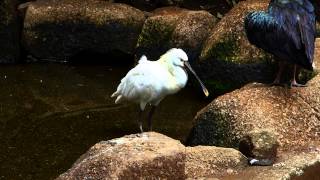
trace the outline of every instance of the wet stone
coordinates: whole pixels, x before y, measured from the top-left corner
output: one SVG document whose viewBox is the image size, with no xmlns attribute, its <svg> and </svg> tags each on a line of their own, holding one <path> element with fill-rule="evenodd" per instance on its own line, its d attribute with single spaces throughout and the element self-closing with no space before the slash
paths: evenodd
<svg viewBox="0 0 320 180">
<path fill-rule="evenodd" d="M 23 35 L 24 44 L 27 51 L 37 58 L 42 59 L 54 59 L 58 61 L 63 61 L 67 60 L 72 56 L 83 51 L 89 51 L 99 53 L 106 53 L 114 51 L 119 51 L 128 54 L 133 54 L 136 43 L 145 19 L 144 13 L 139 10 L 124 4 L 110 3 L 105 1 L 89 0 L 84 0 L 80 1 L 74 0 L 48 0 L 44 1 L 36 1 L 29 4 L 26 12 L 24 24 Z"/>
</svg>

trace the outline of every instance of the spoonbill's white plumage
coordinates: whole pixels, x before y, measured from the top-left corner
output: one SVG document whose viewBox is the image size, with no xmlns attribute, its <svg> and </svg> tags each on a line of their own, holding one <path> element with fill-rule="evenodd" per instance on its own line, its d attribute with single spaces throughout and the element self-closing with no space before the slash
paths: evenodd
<svg viewBox="0 0 320 180">
<path fill-rule="evenodd" d="M 188 78 L 186 71 L 186 66 L 193 73 L 199 82 L 206 96 L 210 95 L 207 90 L 201 81 L 191 67 L 188 62 L 188 57 L 186 53 L 181 49 L 173 48 L 168 51 L 163 55 L 156 61 L 151 61 L 147 60 L 147 57 L 143 55 L 140 59 L 137 65 L 127 73 L 127 74 L 121 81 L 117 88 L 116 92 L 113 93 L 111 97 L 116 97 L 115 104 L 119 103 L 123 101 L 129 101 L 138 103 L 140 106 L 140 113 L 139 126 L 142 133 L 143 131 L 142 126 L 141 113 L 145 108 L 148 103 L 152 106 L 148 116 L 148 120 L 149 130 L 151 130 L 151 119 L 154 112 L 155 108 L 161 101 L 167 95 L 176 93 L 186 85 Z"/>
</svg>

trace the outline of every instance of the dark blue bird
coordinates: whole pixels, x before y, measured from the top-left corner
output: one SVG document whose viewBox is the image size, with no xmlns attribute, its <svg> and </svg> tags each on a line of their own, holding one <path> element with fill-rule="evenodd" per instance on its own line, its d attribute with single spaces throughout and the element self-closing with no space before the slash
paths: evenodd
<svg viewBox="0 0 320 180">
<path fill-rule="evenodd" d="M 307 0 L 271 0 L 269 4 L 267 12 L 259 11 L 249 13 L 245 18 L 245 29 L 247 37 L 250 43 L 274 55 L 279 60 L 279 70 L 273 84 L 279 84 L 285 61 L 294 64 L 293 75 L 291 82 L 291 86 L 304 86 L 296 83 L 296 70 L 300 67 L 310 70 L 314 70 L 313 69 L 314 44 L 316 36 L 315 14 L 313 5 Z"/>
</svg>

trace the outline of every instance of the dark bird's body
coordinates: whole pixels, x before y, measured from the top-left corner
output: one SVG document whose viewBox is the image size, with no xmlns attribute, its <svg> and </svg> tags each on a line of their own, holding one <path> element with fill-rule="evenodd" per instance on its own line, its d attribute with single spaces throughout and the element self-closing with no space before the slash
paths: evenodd
<svg viewBox="0 0 320 180">
<path fill-rule="evenodd" d="M 274 55 L 277 59 L 288 62 L 309 70 L 313 70 L 313 66 L 314 44 L 316 35 L 314 6 L 307 0 L 271 0 L 267 12 L 259 11 L 249 13 L 245 18 L 245 28 L 248 39 L 251 43 L 264 50 Z"/>
</svg>

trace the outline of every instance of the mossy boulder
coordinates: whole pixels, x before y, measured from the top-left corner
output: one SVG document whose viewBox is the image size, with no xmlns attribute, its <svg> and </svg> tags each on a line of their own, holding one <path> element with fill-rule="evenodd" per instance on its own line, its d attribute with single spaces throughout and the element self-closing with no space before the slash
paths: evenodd
<svg viewBox="0 0 320 180">
<path fill-rule="evenodd" d="M 20 52 L 20 28 L 18 15 L 16 9 L 16 7 L 18 3 L 16 0 L 3 0 L 1 1 L 0 2 L 0 63 L 13 63 L 18 61 L 19 60 Z"/>
<path fill-rule="evenodd" d="M 320 123 L 319 119 L 320 105 L 319 93 L 320 83 L 320 75 L 318 75 L 307 83 L 308 87 L 302 88 L 296 88 L 278 87 L 255 83 L 249 84 L 240 89 L 219 97 L 213 101 L 206 107 L 199 112 L 195 118 L 195 125 L 189 136 L 188 141 L 188 145 L 210 145 L 232 147 L 237 147 L 240 140 L 249 134 L 250 131 L 268 130 L 269 134 L 273 134 L 277 136 L 277 140 L 279 143 L 279 149 L 284 150 L 292 150 L 307 147 L 313 142 L 318 143 Z"/>
<path fill-rule="evenodd" d="M 272 61 L 270 55 L 265 53 L 261 50 L 250 44 L 245 34 L 244 27 L 244 18 L 247 13 L 251 11 L 264 10 L 268 7 L 268 1 L 245 1 L 239 3 L 221 19 L 211 31 L 209 36 L 205 43 L 201 52 L 199 70 L 209 90 L 218 95 L 240 87 L 245 84 L 251 81 L 257 81 L 262 82 L 269 81 L 273 78 L 269 76 L 275 70 L 270 65 Z"/>
<path fill-rule="evenodd" d="M 144 13 L 139 10 L 124 4 L 111 3 L 103 1 L 87 0 L 80 1 L 74 0 L 47 0 L 45 1 L 36 1 L 29 4 L 26 12 L 23 33 L 24 44 L 26 49 L 34 56 L 38 58 L 62 60 L 68 60 L 68 58 L 82 51 L 87 50 L 100 53 L 107 53 L 111 51 L 120 51 L 124 53 L 133 54 L 137 40 L 142 28 L 145 18 Z"/>
<path fill-rule="evenodd" d="M 199 71 L 210 91 L 216 93 L 210 93 L 219 95 L 241 87 L 242 86 L 250 82 L 254 82 L 271 83 L 274 78 L 278 66 L 272 55 L 256 47 L 249 42 L 246 36 L 244 28 L 244 18 L 250 11 L 263 11 L 267 9 L 270 0 L 266 0 L 260 1 L 252 0 L 238 3 L 232 10 L 225 15 L 211 31 L 209 37 L 204 45 L 200 56 Z M 303 71 L 300 81 L 305 82 L 314 76 L 311 72 Z M 289 78 L 290 70 L 288 70 L 286 79 L 283 80 L 288 82 Z"/>
<path fill-rule="evenodd" d="M 201 55 L 201 60 L 215 59 L 219 59 L 219 60 L 237 63 L 249 63 L 256 62 L 257 59 L 263 59 L 264 55 L 259 49 L 249 43 L 245 34 L 244 27 L 244 19 L 245 15 L 252 11 L 262 10 L 266 10 L 268 5 L 268 1 L 264 1 L 260 2 L 248 1 L 250 2 L 241 2 L 226 15 L 216 26 L 210 33 L 210 35 L 202 50 Z"/>
<path fill-rule="evenodd" d="M 156 60 L 161 55 L 169 49 L 174 47 L 181 48 L 185 50 L 189 57 L 190 61 L 197 59 L 200 54 L 203 42 L 205 41 L 210 30 L 214 25 L 216 21 L 214 17 L 209 13 L 205 11 L 190 11 L 185 9 L 169 7 L 155 10 L 152 16 L 147 19 L 143 27 L 142 32 L 139 37 L 136 49 L 136 54 L 138 59 L 144 53 L 148 58 Z"/>
</svg>

